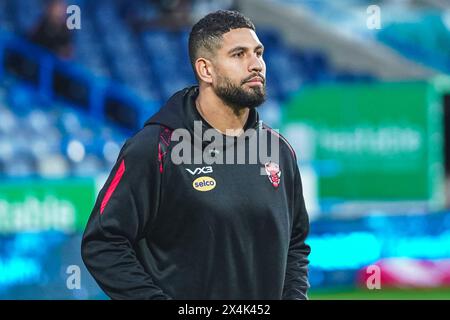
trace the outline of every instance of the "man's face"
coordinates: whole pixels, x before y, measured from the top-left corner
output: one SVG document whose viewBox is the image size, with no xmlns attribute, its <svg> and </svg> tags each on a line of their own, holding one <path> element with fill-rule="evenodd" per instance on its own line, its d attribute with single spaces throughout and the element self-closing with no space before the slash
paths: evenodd
<svg viewBox="0 0 450 320">
<path fill-rule="evenodd" d="M 60 23 L 61 21 L 65 21 L 66 15 L 66 10 L 67 4 L 66 6 L 65 1 L 58 1 L 51 3 L 51 4 L 48 9 L 48 14 L 51 20 L 56 23 Z"/>
<path fill-rule="evenodd" d="M 212 84 L 215 92 L 221 99 L 233 108 L 235 112 L 247 107 L 252 108 L 259 106 L 265 101 L 266 93 L 265 87 L 266 71 L 266 66 L 263 57 L 263 47 L 254 31 L 247 28 L 241 28 L 232 30 L 224 34 L 221 47 L 216 52 L 213 63 L 214 68 Z"/>
</svg>

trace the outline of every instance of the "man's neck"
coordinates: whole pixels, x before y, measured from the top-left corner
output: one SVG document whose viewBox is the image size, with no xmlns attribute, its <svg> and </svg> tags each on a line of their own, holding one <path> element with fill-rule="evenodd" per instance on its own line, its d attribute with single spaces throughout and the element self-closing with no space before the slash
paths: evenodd
<svg viewBox="0 0 450 320">
<path fill-rule="evenodd" d="M 243 133 L 243 129 L 247 121 L 249 114 L 249 109 L 247 108 L 242 109 L 237 113 L 229 106 L 222 101 L 212 90 L 211 87 L 205 90 L 201 90 L 196 100 L 196 108 L 205 121 L 214 128 L 223 134 L 237 136 Z"/>
</svg>

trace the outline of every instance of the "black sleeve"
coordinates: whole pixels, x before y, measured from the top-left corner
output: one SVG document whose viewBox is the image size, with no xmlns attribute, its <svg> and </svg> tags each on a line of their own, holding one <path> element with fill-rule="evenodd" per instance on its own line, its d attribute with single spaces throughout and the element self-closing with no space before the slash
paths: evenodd
<svg viewBox="0 0 450 320">
<path fill-rule="evenodd" d="M 155 214 L 159 192 L 160 176 L 157 163 L 157 153 L 158 133 L 153 133 L 154 137 L 150 137 L 154 129 L 144 129 L 128 141 L 122 149 L 117 161 L 97 199 L 86 227 L 82 241 L 82 258 L 89 271 L 106 294 L 113 299 L 170 299 L 153 281 L 151 275 L 146 272 L 137 257 L 134 249 L 140 239 L 144 238 L 146 226 Z"/>
<path fill-rule="evenodd" d="M 309 219 L 304 201 L 301 179 L 298 167 L 296 167 L 294 193 L 295 197 L 294 201 L 293 224 L 289 249 L 287 265 L 283 295 L 283 299 L 290 300 L 301 300 L 308 299 L 307 295 L 307 291 L 310 287 L 308 279 L 308 266 L 309 262 L 308 257 L 310 253 L 310 247 L 304 242 L 309 232 Z"/>
</svg>

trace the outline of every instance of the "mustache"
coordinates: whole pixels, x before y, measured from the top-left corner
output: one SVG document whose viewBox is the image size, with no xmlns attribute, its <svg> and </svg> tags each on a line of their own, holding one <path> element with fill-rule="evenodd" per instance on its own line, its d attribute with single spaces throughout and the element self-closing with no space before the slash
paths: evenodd
<svg viewBox="0 0 450 320">
<path fill-rule="evenodd" d="M 262 79 L 263 84 L 265 84 L 266 80 L 264 76 L 260 73 L 255 73 L 257 74 L 252 74 L 252 75 L 246 78 L 242 81 L 242 85 L 243 84 L 250 81 L 252 79 L 256 77 L 258 77 Z"/>
</svg>

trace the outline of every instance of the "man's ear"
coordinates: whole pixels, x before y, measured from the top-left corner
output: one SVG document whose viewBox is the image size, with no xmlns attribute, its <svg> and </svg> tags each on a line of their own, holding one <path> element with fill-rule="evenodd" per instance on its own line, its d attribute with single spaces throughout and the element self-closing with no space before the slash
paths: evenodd
<svg viewBox="0 0 450 320">
<path fill-rule="evenodd" d="M 211 84 L 213 81 L 212 75 L 213 73 L 213 66 L 210 60 L 209 60 L 205 58 L 198 58 L 195 62 L 195 68 L 199 79 L 207 83 Z"/>
</svg>

